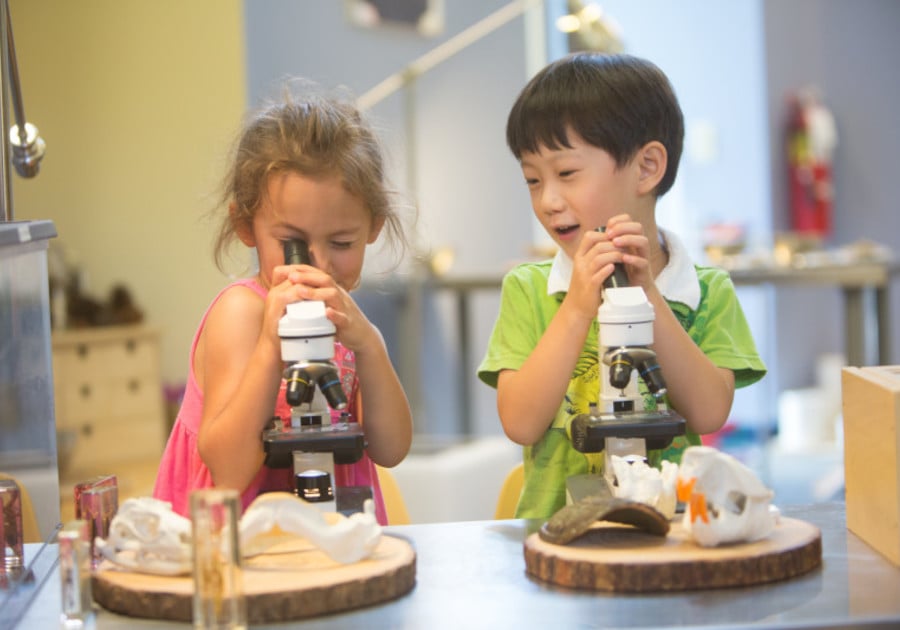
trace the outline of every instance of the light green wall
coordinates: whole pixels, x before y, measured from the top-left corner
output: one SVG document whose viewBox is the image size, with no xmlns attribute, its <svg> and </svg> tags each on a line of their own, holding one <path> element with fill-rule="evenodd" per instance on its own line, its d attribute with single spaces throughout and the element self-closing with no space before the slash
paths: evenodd
<svg viewBox="0 0 900 630">
<path fill-rule="evenodd" d="M 242 0 L 83 0 L 9 0 L 27 120 L 37 126 L 48 147 L 37 178 L 24 180 L 12 171 L 14 219 L 51 219 L 60 235 L 52 244 L 84 268 L 89 293 L 104 300 L 115 283 L 127 285 L 150 323 L 163 331 L 163 377 L 168 383 L 185 379 L 187 353 L 198 319 L 214 293 L 226 280 L 211 262 L 212 225 L 206 215 L 215 202 L 215 189 L 224 167 L 224 157 L 239 126 L 247 102 Z"/>
</svg>

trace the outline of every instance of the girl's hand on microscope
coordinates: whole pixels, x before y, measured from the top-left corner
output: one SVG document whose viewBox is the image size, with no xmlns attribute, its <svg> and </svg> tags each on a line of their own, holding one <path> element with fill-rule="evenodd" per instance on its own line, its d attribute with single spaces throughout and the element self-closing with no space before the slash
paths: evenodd
<svg viewBox="0 0 900 630">
<path fill-rule="evenodd" d="M 277 332 L 279 319 L 285 314 L 287 305 L 303 299 L 303 286 L 297 282 L 295 275 L 296 266 L 282 265 L 274 268 L 271 277 L 271 282 L 265 302 L 263 317 L 263 333 L 271 336 L 276 343 L 280 343 Z"/>
<path fill-rule="evenodd" d="M 641 223 L 632 219 L 629 214 L 621 214 L 611 218 L 607 224 L 606 233 L 612 245 L 622 253 L 621 260 L 625 265 L 630 285 L 639 286 L 647 291 L 654 287 L 654 280 L 649 262 L 650 252 L 650 245 Z"/>
<path fill-rule="evenodd" d="M 301 283 L 300 295 L 302 299 L 323 301 L 326 306 L 326 315 L 336 328 L 336 338 L 342 345 L 358 354 L 364 353 L 371 343 L 381 345 L 381 336 L 375 327 L 365 316 L 347 290 L 327 273 L 313 267 L 305 267 L 296 268 L 301 270 L 298 275 L 291 275 L 291 279 Z"/>
</svg>

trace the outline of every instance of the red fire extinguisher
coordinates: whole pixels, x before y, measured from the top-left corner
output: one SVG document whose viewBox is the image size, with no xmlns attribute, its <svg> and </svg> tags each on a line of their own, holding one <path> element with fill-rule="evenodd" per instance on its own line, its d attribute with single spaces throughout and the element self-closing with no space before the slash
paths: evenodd
<svg viewBox="0 0 900 630">
<path fill-rule="evenodd" d="M 790 97 L 787 136 L 789 187 L 789 198 L 792 229 L 796 232 L 818 236 L 824 238 L 830 236 L 832 228 L 832 216 L 834 195 L 832 161 L 837 142 L 836 126 L 832 114 L 822 103 L 814 90 L 807 88 Z"/>
</svg>

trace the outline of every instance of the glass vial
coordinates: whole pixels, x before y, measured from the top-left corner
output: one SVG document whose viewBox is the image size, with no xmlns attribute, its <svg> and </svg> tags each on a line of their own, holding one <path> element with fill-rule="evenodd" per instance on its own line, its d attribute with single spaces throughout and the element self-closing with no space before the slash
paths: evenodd
<svg viewBox="0 0 900 630">
<path fill-rule="evenodd" d="M 83 519 L 83 509 L 82 496 L 85 491 L 92 488 L 101 487 L 110 487 L 117 488 L 117 477 L 114 475 L 99 475 L 88 479 L 75 485 L 73 491 L 75 519 Z"/>
<path fill-rule="evenodd" d="M 92 604 L 90 556 L 88 539 L 89 533 L 88 522 L 81 520 L 75 520 L 67 523 L 58 534 L 59 562 L 59 569 L 61 589 L 61 603 L 60 626 L 66 630 L 73 630 L 85 628 L 93 613 Z"/>
<path fill-rule="evenodd" d="M 192 541 L 193 549 L 193 628 L 207 630 L 245 629 L 247 625 L 239 542 L 238 520 L 240 508 L 239 494 L 235 490 L 217 489 L 195 490 L 191 495 Z"/>
<path fill-rule="evenodd" d="M 3 560 L 4 571 L 12 574 L 22 569 L 24 548 L 21 496 L 19 487 L 13 479 L 0 479 L 0 506 L 2 506 L 2 538 L 4 555 Z"/>
<path fill-rule="evenodd" d="M 98 537 L 104 540 L 108 538 L 112 520 L 118 510 L 118 490 L 116 485 L 96 485 L 84 489 L 80 496 L 81 513 L 79 517 L 88 523 L 91 568 L 96 569 L 102 558 L 96 548 L 95 541 Z"/>
</svg>

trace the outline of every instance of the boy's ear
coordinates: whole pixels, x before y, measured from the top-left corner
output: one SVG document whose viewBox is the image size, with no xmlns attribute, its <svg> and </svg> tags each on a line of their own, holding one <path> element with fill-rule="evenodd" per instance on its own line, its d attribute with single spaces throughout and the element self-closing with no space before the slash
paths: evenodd
<svg viewBox="0 0 900 630">
<path fill-rule="evenodd" d="M 255 247 L 256 243 L 251 224 L 245 219 L 238 216 L 236 203 L 232 201 L 229 205 L 229 215 L 235 232 L 242 243 L 248 247 Z"/>
<path fill-rule="evenodd" d="M 651 141 L 638 150 L 637 163 L 639 170 L 638 192 L 642 194 L 647 194 L 653 191 L 666 173 L 667 165 L 667 152 L 663 144 L 658 141 Z"/>
</svg>

